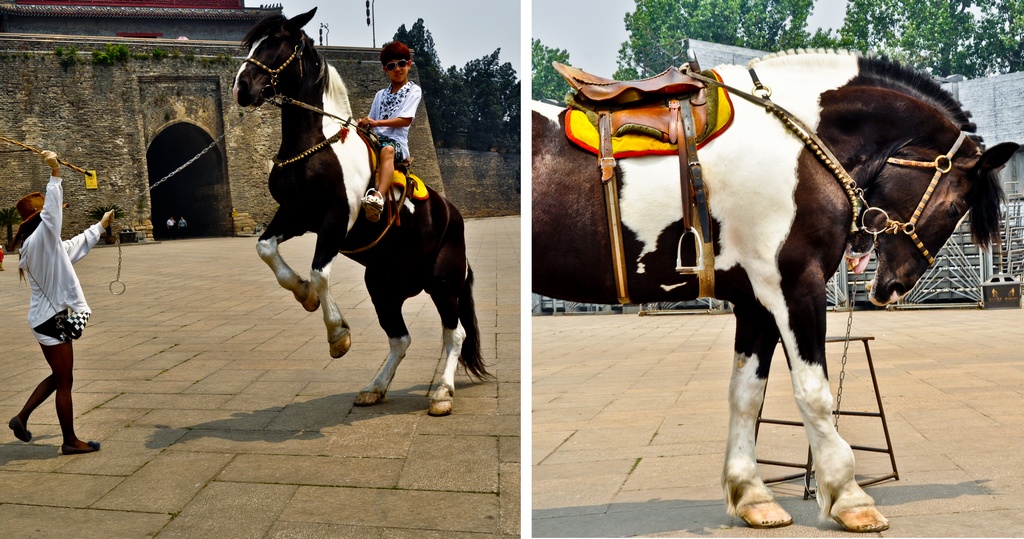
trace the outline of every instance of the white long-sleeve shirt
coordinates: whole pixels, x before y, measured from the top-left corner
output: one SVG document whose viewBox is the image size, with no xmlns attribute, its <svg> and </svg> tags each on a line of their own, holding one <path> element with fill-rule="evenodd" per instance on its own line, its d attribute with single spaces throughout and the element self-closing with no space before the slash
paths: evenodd
<svg viewBox="0 0 1024 539">
<path fill-rule="evenodd" d="M 44 206 L 40 214 L 41 222 L 35 231 L 25 239 L 20 250 L 19 268 L 26 272 L 32 291 L 28 314 L 29 326 L 34 328 L 56 314 L 57 310 L 71 309 L 76 312 L 91 312 L 84 295 L 81 285 L 72 265 L 85 256 L 98 241 L 103 230 L 99 223 L 92 225 L 82 233 L 68 240 L 61 241 L 63 194 L 62 179 L 52 175 L 47 185 Z"/>
</svg>

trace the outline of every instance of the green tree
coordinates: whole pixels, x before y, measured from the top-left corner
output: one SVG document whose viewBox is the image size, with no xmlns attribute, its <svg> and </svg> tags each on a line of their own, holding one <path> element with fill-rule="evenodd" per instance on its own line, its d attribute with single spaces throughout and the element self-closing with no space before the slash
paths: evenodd
<svg viewBox="0 0 1024 539">
<path fill-rule="evenodd" d="M 440 101 L 445 98 L 443 79 L 444 75 L 431 33 L 426 28 L 423 19 L 418 19 L 410 30 L 403 24 L 394 35 L 393 40 L 402 42 L 413 50 L 413 59 L 423 94 L 423 98 L 432 132 L 436 132 L 439 128 L 438 121 L 442 118 Z"/>
<path fill-rule="evenodd" d="M 989 72 L 999 73 L 1024 71 L 1024 0 L 983 0 L 978 2 L 981 15 L 979 37 L 983 58 L 989 58 Z"/>
<path fill-rule="evenodd" d="M 957 73 L 973 78 L 992 72 L 990 59 L 995 47 L 985 47 L 986 43 L 998 41 L 998 24 L 983 25 L 984 19 L 975 14 L 981 6 L 974 0 L 850 0 L 844 25 L 839 32 L 838 45 L 843 48 L 879 53 L 936 76 L 946 76 Z M 1006 0 L 982 0 L 981 4 L 1006 4 Z"/>
<path fill-rule="evenodd" d="M 461 70 L 453 66 L 443 70 L 431 35 L 421 18 L 409 29 L 402 25 L 393 38 L 401 41 L 414 50 L 414 59 L 420 82 L 434 140 L 435 146 L 481 150 L 518 151 L 520 140 L 520 83 L 510 63 L 499 64 L 500 48 L 491 54 L 470 62 Z"/>
<path fill-rule="evenodd" d="M 500 68 L 498 61 L 500 48 L 491 54 L 467 63 L 462 72 L 466 93 L 469 99 L 467 121 L 465 125 L 468 149 L 488 151 L 496 148 L 501 135 L 505 109 L 501 89 L 502 84 Z"/>
<path fill-rule="evenodd" d="M 636 11 L 624 15 L 625 26 L 631 37 L 620 46 L 616 79 L 624 79 L 651 76 L 684 61 L 683 41 L 688 38 L 770 51 L 809 46 L 811 38 L 805 27 L 813 6 L 813 0 L 636 0 Z"/>
<path fill-rule="evenodd" d="M 21 219 L 20 214 L 15 207 L 0 209 L 0 226 L 5 226 L 7 240 L 6 244 L 6 249 L 10 250 L 12 248 L 13 236 L 13 226 L 21 224 Z"/>
<path fill-rule="evenodd" d="M 560 102 L 564 100 L 566 94 L 571 88 L 552 66 L 552 62 L 556 61 L 565 64 L 570 65 L 568 50 L 547 47 L 538 39 L 532 39 L 532 53 L 531 72 L 532 78 L 531 95 L 533 99 L 551 99 Z"/>
</svg>

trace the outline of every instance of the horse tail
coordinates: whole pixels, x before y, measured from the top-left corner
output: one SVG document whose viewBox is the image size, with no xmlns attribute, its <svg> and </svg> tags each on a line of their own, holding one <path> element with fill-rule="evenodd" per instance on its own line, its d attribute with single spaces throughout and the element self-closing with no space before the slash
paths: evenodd
<svg viewBox="0 0 1024 539">
<path fill-rule="evenodd" d="M 488 372 L 482 358 L 480 347 L 480 337 L 472 291 L 472 287 L 474 280 L 473 271 L 467 265 L 467 278 L 458 298 L 458 314 L 459 320 L 466 334 L 459 359 L 461 364 L 471 376 L 481 380 L 492 378 L 492 374 Z"/>
</svg>

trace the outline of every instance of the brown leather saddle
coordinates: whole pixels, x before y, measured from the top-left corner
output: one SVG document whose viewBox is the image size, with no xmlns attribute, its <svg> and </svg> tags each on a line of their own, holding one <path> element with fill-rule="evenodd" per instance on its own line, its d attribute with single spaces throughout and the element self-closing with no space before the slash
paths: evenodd
<svg viewBox="0 0 1024 539">
<path fill-rule="evenodd" d="M 677 145 L 679 158 L 684 236 L 693 233 L 697 262 L 695 266 L 683 266 L 679 255 L 676 270 L 681 273 L 702 275 L 702 295 L 712 288 L 704 289 L 708 254 L 713 258 L 710 216 L 700 163 L 697 157 L 697 137 L 707 126 L 707 89 L 704 83 L 689 76 L 684 70 L 672 67 L 653 77 L 630 81 L 618 81 L 597 76 L 554 61 L 553 66 L 576 92 L 568 100 L 570 106 L 597 115 L 599 138 L 598 155 L 602 181 L 605 185 L 610 224 L 618 229 L 617 188 L 613 185 L 615 161 L 611 138 L 625 132 L 641 133 Z M 624 274 L 620 284 L 620 301 L 626 296 Z M 686 68 L 699 70 L 694 57 Z M 613 229 L 613 258 L 617 258 L 615 233 Z M 710 273 L 713 288 L 713 261 Z M 617 200 L 612 208 L 612 196 Z M 680 252 L 683 243 L 680 237 Z M 699 222 L 699 233 L 695 226 Z"/>
</svg>

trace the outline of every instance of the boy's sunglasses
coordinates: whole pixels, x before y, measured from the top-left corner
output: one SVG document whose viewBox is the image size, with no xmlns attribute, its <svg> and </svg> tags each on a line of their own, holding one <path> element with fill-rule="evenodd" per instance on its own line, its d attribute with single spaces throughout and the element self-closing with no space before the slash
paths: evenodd
<svg viewBox="0 0 1024 539">
<path fill-rule="evenodd" d="M 396 62 L 391 62 L 387 63 L 385 67 L 387 71 L 393 71 L 396 67 L 401 68 L 405 68 L 411 61 L 404 60 L 400 60 Z"/>
</svg>

